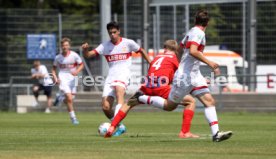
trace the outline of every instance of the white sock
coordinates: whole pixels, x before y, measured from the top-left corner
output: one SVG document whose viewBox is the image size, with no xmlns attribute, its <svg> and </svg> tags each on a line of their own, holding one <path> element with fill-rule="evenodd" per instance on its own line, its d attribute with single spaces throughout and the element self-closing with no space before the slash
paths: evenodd
<svg viewBox="0 0 276 159">
<path fill-rule="evenodd" d="M 70 111 L 72 112 L 69 112 L 70 118 L 72 119 L 76 119 L 76 116 L 74 111 Z"/>
<path fill-rule="evenodd" d="M 165 99 L 161 97 L 157 96 L 151 96 L 144 95 L 140 96 L 138 100 L 143 103 L 151 105 L 155 107 L 163 110 L 165 101 Z"/>
<path fill-rule="evenodd" d="M 115 107 L 114 117 L 112 118 L 114 118 L 122 106 L 122 104 L 117 104 Z"/>
<path fill-rule="evenodd" d="M 215 106 L 210 106 L 212 107 L 206 107 L 204 111 L 205 115 L 206 118 L 210 126 L 213 137 L 219 130 L 218 121 L 217 117 L 216 110 Z"/>
</svg>

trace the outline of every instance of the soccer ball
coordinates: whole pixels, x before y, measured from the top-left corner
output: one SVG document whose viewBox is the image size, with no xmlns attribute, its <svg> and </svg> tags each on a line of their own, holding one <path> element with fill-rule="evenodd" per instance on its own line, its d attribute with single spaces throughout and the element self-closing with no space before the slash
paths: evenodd
<svg viewBox="0 0 276 159">
<path fill-rule="evenodd" d="M 111 125 L 110 123 L 106 122 L 101 124 L 100 125 L 98 128 L 98 132 L 100 136 L 104 136 L 108 130 Z"/>
</svg>

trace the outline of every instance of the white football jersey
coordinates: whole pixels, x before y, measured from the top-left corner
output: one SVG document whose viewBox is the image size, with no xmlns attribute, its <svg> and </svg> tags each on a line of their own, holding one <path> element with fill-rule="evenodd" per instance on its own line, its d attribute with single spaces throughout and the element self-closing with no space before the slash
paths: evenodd
<svg viewBox="0 0 276 159">
<path fill-rule="evenodd" d="M 56 56 L 54 62 L 54 66 L 58 67 L 60 72 L 70 72 L 70 73 L 76 70 L 78 65 L 80 65 L 82 63 L 82 59 L 81 58 L 76 52 L 72 51 L 70 51 L 70 52 L 67 56 L 63 56 L 61 53 Z"/>
<path fill-rule="evenodd" d="M 206 79 L 201 75 L 199 67 L 200 67 L 200 61 L 192 56 L 190 53 L 190 48 L 192 44 L 197 45 L 199 51 L 203 52 L 206 42 L 205 37 L 205 33 L 198 27 L 193 27 L 186 35 L 179 45 L 183 47 L 184 51 L 183 55 L 179 64 L 178 70 L 176 72 L 174 76 L 173 83 L 169 96 L 169 99 L 174 102 L 177 103 L 181 102 L 183 99 L 183 97 L 189 94 L 196 96 L 202 93 L 209 92 L 208 86 L 206 82 Z"/>
<path fill-rule="evenodd" d="M 41 65 L 37 68 L 39 69 L 37 70 L 34 68 L 31 69 L 31 73 L 32 75 L 37 74 L 43 74 L 44 76 L 44 78 L 40 78 L 39 81 L 39 83 L 43 85 L 44 86 L 48 86 L 52 84 L 53 84 L 53 82 L 49 75 L 49 74 L 45 65 Z"/>
<path fill-rule="evenodd" d="M 132 40 L 124 38 L 121 38 L 119 43 L 118 44 L 114 44 L 110 41 L 105 42 L 99 45 L 95 50 L 98 54 L 105 56 L 109 66 L 109 70 L 108 75 L 106 81 L 107 82 L 121 81 L 125 83 L 127 83 L 130 77 L 130 73 L 131 59 L 132 52 L 136 52 L 140 51 L 141 47 L 135 42 Z"/>
<path fill-rule="evenodd" d="M 192 79 L 194 77 L 192 76 L 197 76 L 198 73 L 200 73 L 199 66 L 200 68 L 200 61 L 192 56 L 190 53 L 190 46 L 193 44 L 197 45 L 199 51 L 203 52 L 204 48 L 206 44 L 205 33 L 200 28 L 195 26 L 187 33 L 182 41 L 181 40 L 180 46 L 182 46 L 184 50 L 183 57 L 182 55 L 181 61 L 179 65 L 178 72 L 179 74 L 183 74 L 190 75 Z"/>
<path fill-rule="evenodd" d="M 75 52 L 74 51 L 70 51 L 70 52 L 67 56 L 63 56 L 61 53 L 56 56 L 53 65 L 59 68 L 59 76 L 60 80 L 69 80 L 69 81 L 74 79 L 74 77 L 71 73 L 71 72 L 76 71 L 78 65 L 82 64 L 82 60 L 80 56 Z"/>
</svg>

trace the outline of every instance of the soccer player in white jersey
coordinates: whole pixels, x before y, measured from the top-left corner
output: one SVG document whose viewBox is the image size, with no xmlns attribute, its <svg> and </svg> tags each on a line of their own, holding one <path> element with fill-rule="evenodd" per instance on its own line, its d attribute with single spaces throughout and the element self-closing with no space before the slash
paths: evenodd
<svg viewBox="0 0 276 159">
<path fill-rule="evenodd" d="M 204 10 L 201 10 L 196 13 L 195 20 L 195 26 L 189 31 L 181 42 L 179 51 L 182 55 L 180 63 L 178 69 L 175 74 L 173 81 L 173 85 L 170 92 L 168 100 L 166 100 L 163 98 L 155 96 L 151 96 L 149 103 L 160 107 L 169 106 L 173 106 L 181 102 L 184 96 L 191 94 L 195 96 L 204 104 L 205 108 L 204 110 L 205 116 L 210 126 L 214 142 L 219 142 L 227 139 L 231 137 L 232 133 L 231 131 L 223 132 L 219 131 L 218 121 L 216 111 L 215 105 L 215 101 L 211 94 L 207 84 L 206 79 L 202 75 L 199 69 L 200 62 L 206 63 L 212 70 L 216 72 L 219 71 L 219 65 L 216 63 L 207 59 L 204 55 L 203 51 L 206 43 L 205 36 L 205 30 L 208 24 L 209 19 L 208 12 Z M 139 102 L 146 102 L 149 98 L 149 96 L 144 95 L 137 97 Z"/>
<path fill-rule="evenodd" d="M 59 84 L 59 88 L 61 92 L 65 94 L 65 98 L 63 102 L 67 105 L 67 109 L 69 113 L 71 120 L 72 124 L 76 125 L 80 123 L 77 119 L 73 106 L 73 100 L 76 93 L 76 77 L 80 71 L 82 71 L 83 67 L 84 67 L 80 56 L 75 52 L 70 50 L 70 44 L 71 40 L 68 38 L 63 38 L 61 42 L 62 52 L 56 56 L 54 62 L 53 66 L 52 73 L 54 80 L 55 83 Z M 59 68 L 59 72 L 57 77 L 57 68 Z"/>
<path fill-rule="evenodd" d="M 107 24 L 107 30 L 110 37 L 110 40 L 102 43 L 95 49 L 91 51 L 88 51 L 89 45 L 86 43 L 83 44 L 82 47 L 85 57 L 88 58 L 95 56 L 99 54 L 105 56 L 109 66 L 109 70 L 108 75 L 105 81 L 102 98 L 102 109 L 108 119 L 113 120 L 113 118 L 117 113 L 121 107 L 124 103 L 124 99 L 125 91 L 129 83 L 130 78 L 130 74 L 131 58 L 132 52 L 141 53 L 144 59 L 150 64 L 150 60 L 145 50 L 140 47 L 137 43 L 132 40 L 125 38 L 120 37 L 120 30 L 119 26 L 117 22 L 111 22 Z M 124 129 L 118 129 L 118 131 L 114 133 L 114 137 L 124 133 Z M 115 108 L 115 113 L 112 108 L 115 98 L 117 99 L 117 104 Z"/>
<path fill-rule="evenodd" d="M 40 61 L 39 60 L 35 60 L 33 64 L 33 68 L 31 70 L 31 74 L 32 74 L 31 78 L 33 79 L 37 79 L 38 81 L 38 83 L 34 84 L 33 87 L 33 92 L 36 101 L 35 106 L 38 105 L 38 101 L 39 91 L 44 90 L 44 93 L 47 97 L 47 108 L 45 109 L 45 113 L 49 113 L 51 112 L 50 109 L 52 105 L 52 101 L 51 97 L 52 87 L 53 82 L 49 75 L 49 74 L 45 65 L 41 65 Z"/>
</svg>

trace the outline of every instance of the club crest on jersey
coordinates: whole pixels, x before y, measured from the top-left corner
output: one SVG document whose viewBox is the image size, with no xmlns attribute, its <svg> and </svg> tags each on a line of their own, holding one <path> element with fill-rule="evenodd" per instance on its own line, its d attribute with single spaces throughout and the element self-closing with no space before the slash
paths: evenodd
<svg viewBox="0 0 276 159">
<path fill-rule="evenodd" d="M 127 52 L 127 49 L 125 45 L 123 48 L 122 46 L 122 52 Z"/>
</svg>

